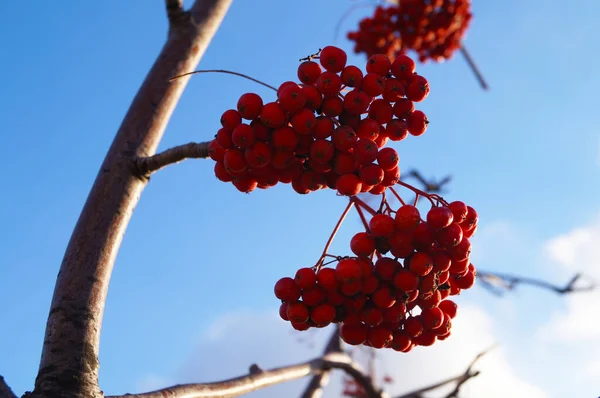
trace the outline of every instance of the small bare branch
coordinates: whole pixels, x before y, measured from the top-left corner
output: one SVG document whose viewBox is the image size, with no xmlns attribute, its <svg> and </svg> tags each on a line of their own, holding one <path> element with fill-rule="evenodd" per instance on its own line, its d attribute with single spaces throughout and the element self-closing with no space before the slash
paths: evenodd
<svg viewBox="0 0 600 398">
<path fill-rule="evenodd" d="M 210 70 L 198 70 L 186 73 L 172 77 L 169 81 L 173 81 L 183 77 L 188 76 L 195 74 L 208 73 L 220 73 L 233 75 L 241 77 L 250 80 L 278 92 L 277 88 L 270 85 L 259 80 L 244 74 L 238 72 L 220 69 L 212 69 Z"/>
<path fill-rule="evenodd" d="M 483 287 L 492 293 L 501 296 L 507 291 L 512 291 L 519 285 L 531 285 L 555 292 L 560 295 L 594 290 L 596 286 L 594 281 L 580 273 L 575 274 L 567 284 L 563 286 L 556 285 L 545 281 L 533 278 L 477 270 L 477 276 Z M 576 283 L 582 279 L 587 279 L 587 283 L 584 284 Z"/>
<path fill-rule="evenodd" d="M 456 398 L 462 385 L 474 377 L 478 376 L 481 372 L 472 370 L 473 367 L 479 359 L 495 347 L 496 346 L 492 346 L 477 355 L 472 361 L 464 373 L 460 375 L 442 381 L 420 389 L 395 397 L 398 398 L 424 398 L 423 392 L 425 393 L 439 388 L 452 383 L 456 383 L 455 389 L 443 398 Z"/>
<path fill-rule="evenodd" d="M 182 19 L 185 13 L 184 9 L 183 0 L 165 0 L 165 4 L 168 18 L 171 24 L 175 23 Z"/>
<path fill-rule="evenodd" d="M 251 366 L 249 375 L 214 383 L 190 384 L 179 385 L 151 392 L 139 394 L 127 394 L 123 396 L 114 396 L 106 398 L 162 398 L 166 397 L 179 398 L 228 398 L 242 395 L 270 386 L 304 377 L 313 374 L 320 374 L 331 369 L 338 369 L 343 370 L 364 386 L 369 398 L 383 398 L 382 393 L 376 390 L 371 381 L 345 353 L 331 353 L 304 363 L 267 370 L 262 370 L 256 365 Z"/>
<path fill-rule="evenodd" d="M 447 176 L 442 179 L 438 181 L 432 180 L 426 180 L 416 169 L 412 169 L 402 176 L 402 181 L 408 177 L 412 177 L 421 183 L 425 192 L 430 193 L 440 193 L 444 191 L 445 186 L 450 182 L 452 178 L 451 176 Z"/>
<path fill-rule="evenodd" d="M 463 45 L 460 49 L 463 56 L 467 62 L 469 66 L 475 75 L 479 83 L 484 90 L 489 90 L 489 87 L 478 67 L 471 56 L 467 50 Z"/>
<path fill-rule="evenodd" d="M 140 176 L 147 176 L 158 170 L 171 164 L 177 163 L 189 158 L 209 158 L 208 150 L 210 142 L 196 143 L 192 142 L 187 144 L 182 145 L 171 148 L 152 156 L 144 157 L 139 157 L 135 159 L 135 166 L 136 170 Z"/>
<path fill-rule="evenodd" d="M 323 395 L 323 390 L 329 382 L 330 371 L 325 371 L 312 377 L 306 388 L 300 398 L 319 398 Z M 339 328 L 337 324 L 324 351 L 324 355 L 335 352 L 342 352 L 341 343 L 339 332 Z"/>
<path fill-rule="evenodd" d="M 7 384 L 5 380 L 1 375 L 0 378 L 0 398 L 17 398 L 17 396 Z"/>
</svg>

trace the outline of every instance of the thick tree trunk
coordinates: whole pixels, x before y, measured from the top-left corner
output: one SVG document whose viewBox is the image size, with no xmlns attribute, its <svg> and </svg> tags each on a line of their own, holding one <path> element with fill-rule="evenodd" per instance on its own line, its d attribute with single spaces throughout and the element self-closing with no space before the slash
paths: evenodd
<svg viewBox="0 0 600 398">
<path fill-rule="evenodd" d="M 167 41 L 130 107 L 105 158 L 70 240 L 58 275 L 47 324 L 41 361 L 33 397 L 83 397 L 90 398 L 103 396 L 98 384 L 98 355 L 101 326 L 105 301 L 113 265 L 126 228 L 142 191 L 147 183 L 147 179 L 136 176 L 134 158 L 141 156 L 149 156 L 154 154 L 170 117 L 188 80 L 184 78 L 169 82 L 170 77 L 194 70 L 230 5 L 231 0 L 197 0 L 191 10 L 172 18 Z"/>
</svg>

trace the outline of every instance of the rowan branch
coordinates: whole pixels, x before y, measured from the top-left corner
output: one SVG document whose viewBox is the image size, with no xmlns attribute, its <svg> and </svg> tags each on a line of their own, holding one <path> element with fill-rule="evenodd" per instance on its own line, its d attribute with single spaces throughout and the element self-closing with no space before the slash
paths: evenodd
<svg viewBox="0 0 600 398">
<path fill-rule="evenodd" d="M 191 142 L 189 143 L 171 148 L 152 156 L 144 157 L 139 157 L 135 159 L 135 167 L 140 176 L 147 176 L 158 170 L 171 164 L 178 163 L 186 159 L 193 158 L 199 159 L 202 158 L 208 158 L 208 150 L 210 142 L 197 143 Z"/>
<path fill-rule="evenodd" d="M 341 353 L 331 353 L 321 357 L 299 364 L 276 368 L 269 370 L 262 370 L 256 365 L 252 365 L 248 375 L 213 383 L 189 384 L 178 385 L 142 394 L 128 394 L 121 396 L 113 396 L 105 398 L 162 398 L 166 397 L 177 398 L 228 398 L 243 395 L 267 387 L 281 383 L 298 379 L 312 374 L 317 375 L 332 369 L 339 369 L 344 371 L 365 387 L 368 398 L 383 398 L 382 393 L 376 390 L 370 380 L 359 368 L 348 355 Z"/>
<path fill-rule="evenodd" d="M 95 398 L 103 396 L 98 384 L 100 334 L 107 293 L 113 268 L 123 237 L 147 180 L 135 175 L 132 169 L 132 160 L 138 157 L 148 157 L 155 153 L 174 109 L 189 79 L 185 78 L 169 83 L 170 77 L 195 69 L 226 14 L 232 0 L 196 0 L 194 6 L 196 11 L 176 25 L 171 24 L 166 42 L 135 97 L 107 153 L 78 220 L 68 245 L 57 277 L 47 322 L 41 359 L 32 398 L 55 396 L 77 396 Z"/>
<path fill-rule="evenodd" d="M 552 291 L 560 295 L 594 290 L 596 286 L 594 281 L 580 273 L 575 274 L 565 285 L 561 286 L 539 279 L 485 271 L 477 270 L 477 276 L 483 287 L 492 293 L 501 296 L 506 292 L 515 290 L 520 285 L 529 285 Z M 587 284 L 582 285 L 577 282 L 583 279 L 587 279 Z"/>
<path fill-rule="evenodd" d="M 182 19 L 185 14 L 183 0 L 165 0 L 165 4 L 168 18 L 170 23 L 172 24 L 176 23 Z"/>
<path fill-rule="evenodd" d="M 311 379 L 301 396 L 301 398 L 319 398 L 323 395 L 323 390 L 329 382 L 330 371 L 324 371 L 320 374 L 314 375 Z M 324 355 L 335 352 L 342 352 L 339 327 L 338 328 L 337 324 L 332 334 L 324 351 Z"/>
<path fill-rule="evenodd" d="M 477 361 L 496 346 L 492 346 L 479 354 L 473 359 L 464 373 L 455 377 L 450 378 L 429 386 L 395 397 L 398 398 L 424 398 L 423 393 L 431 391 L 452 383 L 456 383 L 455 388 L 449 393 L 442 398 L 456 398 L 463 384 L 480 374 L 480 372 L 471 370 Z"/>
<path fill-rule="evenodd" d="M 0 378 L 0 398 L 17 398 L 17 396 L 7 384 L 5 380 L 1 375 Z"/>
<path fill-rule="evenodd" d="M 475 75 L 481 87 L 485 90 L 489 90 L 489 86 L 485 80 L 481 72 L 473 59 L 467 49 L 463 46 L 461 46 L 460 50 L 463 56 L 467 62 L 470 68 Z"/>
</svg>

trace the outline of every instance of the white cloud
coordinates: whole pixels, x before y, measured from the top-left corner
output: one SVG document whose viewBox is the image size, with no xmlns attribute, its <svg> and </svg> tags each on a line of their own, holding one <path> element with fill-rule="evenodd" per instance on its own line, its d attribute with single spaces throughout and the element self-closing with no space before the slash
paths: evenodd
<svg viewBox="0 0 600 398">
<path fill-rule="evenodd" d="M 224 315 L 214 322 L 200 337 L 197 346 L 192 349 L 189 357 L 171 378 L 175 383 L 204 382 L 223 380 L 245 374 L 251 364 L 256 363 L 263 368 L 270 368 L 304 361 L 320 355 L 331 329 L 317 330 L 313 332 L 298 332 L 291 330 L 290 325 L 278 318 L 277 311 L 240 311 Z M 474 306 L 461 308 L 453 326 L 453 333 L 450 338 L 431 347 L 420 347 L 407 354 L 384 350 L 378 351 L 378 375 L 390 374 L 396 382 L 386 388 L 392 395 L 409 391 L 463 372 L 476 354 L 492 345 L 496 341 L 494 320 L 481 309 Z M 495 349 L 480 361 L 475 368 L 483 372 L 464 386 L 464 398 L 509 396 L 514 397 L 547 398 L 543 391 L 521 379 L 512 369 L 503 349 Z M 247 397 L 258 398 L 272 398 L 286 396 L 298 396 L 309 379 L 303 379 L 251 393 Z M 341 375 L 337 374 L 332 379 L 323 397 L 339 397 L 342 386 Z"/>
</svg>

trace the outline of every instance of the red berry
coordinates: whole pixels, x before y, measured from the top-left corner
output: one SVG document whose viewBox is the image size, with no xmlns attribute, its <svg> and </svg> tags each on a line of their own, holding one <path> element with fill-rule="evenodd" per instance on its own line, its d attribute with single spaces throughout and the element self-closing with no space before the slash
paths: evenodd
<svg viewBox="0 0 600 398">
<path fill-rule="evenodd" d="M 245 171 L 248 167 L 245 158 L 244 154 L 241 150 L 237 149 L 228 149 L 224 155 L 223 162 L 227 170 L 235 173 L 239 173 Z"/>
<path fill-rule="evenodd" d="M 314 287 L 317 282 L 317 276 L 312 268 L 305 267 L 300 269 L 296 272 L 294 280 L 298 286 L 302 289 L 308 289 Z"/>
<path fill-rule="evenodd" d="M 306 322 L 309 318 L 309 311 L 307 307 L 304 303 L 298 301 L 294 302 L 288 304 L 287 313 L 288 318 L 291 322 L 298 323 L 302 323 Z"/>
<path fill-rule="evenodd" d="M 289 302 L 299 300 L 301 293 L 300 289 L 292 278 L 288 277 L 284 277 L 279 280 L 275 285 L 274 289 L 275 295 L 278 299 Z"/>
<path fill-rule="evenodd" d="M 337 280 L 343 283 L 350 283 L 356 280 L 361 278 L 361 267 L 357 260 L 353 258 L 345 259 L 339 261 L 335 269 Z"/>
<path fill-rule="evenodd" d="M 419 282 L 419 277 L 410 271 L 405 269 L 403 269 L 398 271 L 394 278 L 394 286 L 395 286 L 405 292 L 409 292 L 414 291 L 418 288 Z"/>
<path fill-rule="evenodd" d="M 361 323 L 348 325 L 344 323 L 340 328 L 340 336 L 344 342 L 350 345 L 359 345 L 364 343 L 367 338 L 367 335 L 369 330 L 367 326 Z"/>
<path fill-rule="evenodd" d="M 372 294 L 371 299 L 374 305 L 379 308 L 386 309 L 392 307 L 396 302 L 396 298 L 394 294 L 390 288 L 385 286 L 380 288 Z"/>
<path fill-rule="evenodd" d="M 331 268 L 322 268 L 317 272 L 317 277 L 318 285 L 327 290 L 332 290 L 337 289 L 338 285 L 338 281 L 336 277 L 336 271 Z"/>
<path fill-rule="evenodd" d="M 354 146 L 354 156 L 356 160 L 359 164 L 367 164 L 373 162 L 377 159 L 378 150 L 378 146 L 374 141 L 367 139 L 359 139 Z"/>
<path fill-rule="evenodd" d="M 423 325 L 421 321 L 420 316 L 417 316 L 413 317 L 409 317 L 405 320 L 404 325 L 404 331 L 411 337 L 416 337 L 420 335 L 423 331 Z"/>
<path fill-rule="evenodd" d="M 304 290 L 301 295 L 303 302 L 307 305 L 312 307 L 316 306 L 325 301 L 327 296 L 325 290 L 318 286 L 314 286 L 314 287 Z"/>
<path fill-rule="evenodd" d="M 461 224 L 466 219 L 468 211 L 467 205 L 464 202 L 460 201 L 454 201 L 449 204 L 448 207 L 452 212 L 453 214 L 453 218 L 454 222 Z"/>
<path fill-rule="evenodd" d="M 405 265 L 407 265 L 408 269 L 417 275 L 424 276 L 430 273 L 433 267 L 433 262 L 431 258 L 427 253 L 420 252 L 416 252 L 405 260 Z"/>
<path fill-rule="evenodd" d="M 322 49 L 319 55 L 319 60 L 321 64 L 326 70 L 330 72 L 337 73 L 342 71 L 346 65 L 347 59 L 347 55 L 344 50 L 334 46 L 327 46 Z"/>
<path fill-rule="evenodd" d="M 380 257 L 375 263 L 375 269 L 377 273 L 382 280 L 392 280 L 400 264 L 395 260 L 391 258 L 387 257 Z"/>
<path fill-rule="evenodd" d="M 382 182 L 384 177 L 384 171 L 379 165 L 371 163 L 362 167 L 359 172 L 359 176 L 364 186 L 373 186 L 378 184 Z"/>
<path fill-rule="evenodd" d="M 387 148 L 383 148 L 378 152 L 377 157 L 377 161 L 381 168 L 385 170 L 391 170 L 398 166 L 399 157 L 395 149 L 388 147 Z"/>
<path fill-rule="evenodd" d="M 215 139 L 210 142 L 208 149 L 208 152 L 209 156 L 212 160 L 221 162 L 224 160 L 224 156 L 226 152 L 226 149 L 221 146 L 216 139 Z"/>
<path fill-rule="evenodd" d="M 415 230 L 418 226 L 421 220 L 419 210 L 415 206 L 409 205 L 402 205 L 397 211 L 395 216 L 396 228 L 400 231 L 411 232 Z"/>
<path fill-rule="evenodd" d="M 249 124 L 241 123 L 233 129 L 232 136 L 232 140 L 235 145 L 240 148 L 249 148 L 254 144 L 255 140 L 255 135 L 254 130 Z"/>
<path fill-rule="evenodd" d="M 441 326 L 444 319 L 444 312 L 439 308 L 435 307 L 431 308 L 423 309 L 421 313 L 421 318 L 424 328 L 429 330 L 437 328 Z"/>
<path fill-rule="evenodd" d="M 406 121 L 409 133 L 414 136 L 419 136 L 425 133 L 429 123 L 429 121 L 426 116 L 421 110 L 416 110 L 406 117 Z"/>
<path fill-rule="evenodd" d="M 316 83 L 316 88 L 325 96 L 332 96 L 338 94 L 341 89 L 342 85 L 342 81 L 340 77 L 335 73 L 328 71 L 326 71 L 319 76 Z"/>
<path fill-rule="evenodd" d="M 412 343 L 411 338 L 403 332 L 401 331 L 397 331 L 393 333 L 393 340 L 391 344 L 392 349 L 396 351 L 403 352 L 409 349 Z"/>
<path fill-rule="evenodd" d="M 451 318 L 455 318 L 458 308 L 457 304 L 454 301 L 450 300 L 445 300 L 441 301 L 438 307 L 446 314 Z"/>
<path fill-rule="evenodd" d="M 244 151 L 244 156 L 247 163 L 250 167 L 256 168 L 260 168 L 268 165 L 271 159 L 271 147 L 267 144 L 263 142 L 255 142 L 252 147 L 248 148 Z"/>
<path fill-rule="evenodd" d="M 386 126 L 385 132 L 391 141 L 398 142 L 403 140 L 407 137 L 409 133 L 407 124 L 404 120 L 398 119 L 392 119 Z"/>
<path fill-rule="evenodd" d="M 427 214 L 427 222 L 432 229 L 438 231 L 449 226 L 453 221 L 453 213 L 449 208 L 445 207 L 432 207 Z"/>
<path fill-rule="evenodd" d="M 395 220 L 390 216 L 386 214 L 375 214 L 369 222 L 369 227 L 371 234 L 375 237 L 389 237 L 395 232 L 396 226 Z"/>
<path fill-rule="evenodd" d="M 463 232 L 461 227 L 457 223 L 453 223 L 439 231 L 436 236 L 438 242 L 444 247 L 448 247 L 448 248 L 456 246 L 462 241 L 463 236 Z"/>
<path fill-rule="evenodd" d="M 341 77 L 343 84 L 349 87 L 358 87 L 361 83 L 363 78 L 363 74 L 361 70 L 357 67 L 353 65 L 348 65 L 343 69 L 341 73 Z"/>
<path fill-rule="evenodd" d="M 371 347 L 376 348 L 383 348 L 388 346 L 392 341 L 393 337 L 392 333 L 389 329 L 381 327 L 376 327 L 369 330 L 367 339 Z"/>
<path fill-rule="evenodd" d="M 310 310 L 310 318 L 316 325 L 320 325 L 327 324 L 331 322 L 335 319 L 336 314 L 336 310 L 334 306 L 328 303 L 324 303 Z"/>
<path fill-rule="evenodd" d="M 362 187 L 362 183 L 358 176 L 351 174 L 346 174 L 339 177 L 337 181 L 336 188 L 339 194 L 347 196 L 353 196 L 359 193 Z"/>
<path fill-rule="evenodd" d="M 367 257 L 373 253 L 376 248 L 376 244 L 374 239 L 369 233 L 365 232 L 359 232 L 353 236 L 350 243 L 350 247 L 353 253 L 360 257 Z"/>
<path fill-rule="evenodd" d="M 238 101 L 237 106 L 238 111 L 243 119 L 252 120 L 259 118 L 260 113 L 263 105 L 263 101 L 261 97 L 257 94 L 253 93 L 247 93 L 242 95 Z"/>
<path fill-rule="evenodd" d="M 220 121 L 223 127 L 231 131 L 238 125 L 242 122 L 242 116 L 237 110 L 231 109 L 224 112 L 221 117 Z"/>
<path fill-rule="evenodd" d="M 287 117 L 283 108 L 278 103 L 272 102 L 264 105 L 261 111 L 260 116 L 262 123 L 266 126 L 270 128 L 276 128 L 284 126 L 287 120 Z"/>
<path fill-rule="evenodd" d="M 301 63 L 298 68 L 297 75 L 300 81 L 305 84 L 314 84 L 318 78 L 322 71 L 320 65 L 313 61 L 306 61 Z"/>
<path fill-rule="evenodd" d="M 406 90 L 406 95 L 408 99 L 415 102 L 419 102 L 424 100 L 428 95 L 430 90 L 428 81 L 422 76 L 414 74 L 410 77 L 409 83 Z"/>
<path fill-rule="evenodd" d="M 303 108 L 306 102 L 306 95 L 303 91 L 301 87 L 294 83 L 280 88 L 278 93 L 278 97 L 279 103 L 284 110 L 293 114 Z"/>
<path fill-rule="evenodd" d="M 289 317 L 287 315 L 288 302 L 283 302 L 280 306 L 279 310 L 279 314 L 282 319 L 286 321 L 289 321 Z"/>
<path fill-rule="evenodd" d="M 400 119 L 404 119 L 414 111 L 414 103 L 408 99 L 404 98 L 397 100 L 393 107 L 393 112 L 394 116 Z"/>
<path fill-rule="evenodd" d="M 374 73 L 367 73 L 363 78 L 360 89 L 365 92 L 368 96 L 374 97 L 378 96 L 382 94 L 384 89 L 384 78 L 378 74 Z"/>
<path fill-rule="evenodd" d="M 398 55 L 395 59 L 391 66 L 391 72 L 396 78 L 401 79 L 405 79 L 411 76 L 415 72 L 416 66 L 415 62 L 409 57 L 405 55 Z"/>
<path fill-rule="evenodd" d="M 333 145 L 330 141 L 326 140 L 317 140 L 312 143 L 310 149 L 310 158 L 316 162 L 321 163 L 327 163 L 332 159 L 334 155 L 335 149 Z"/>
</svg>

